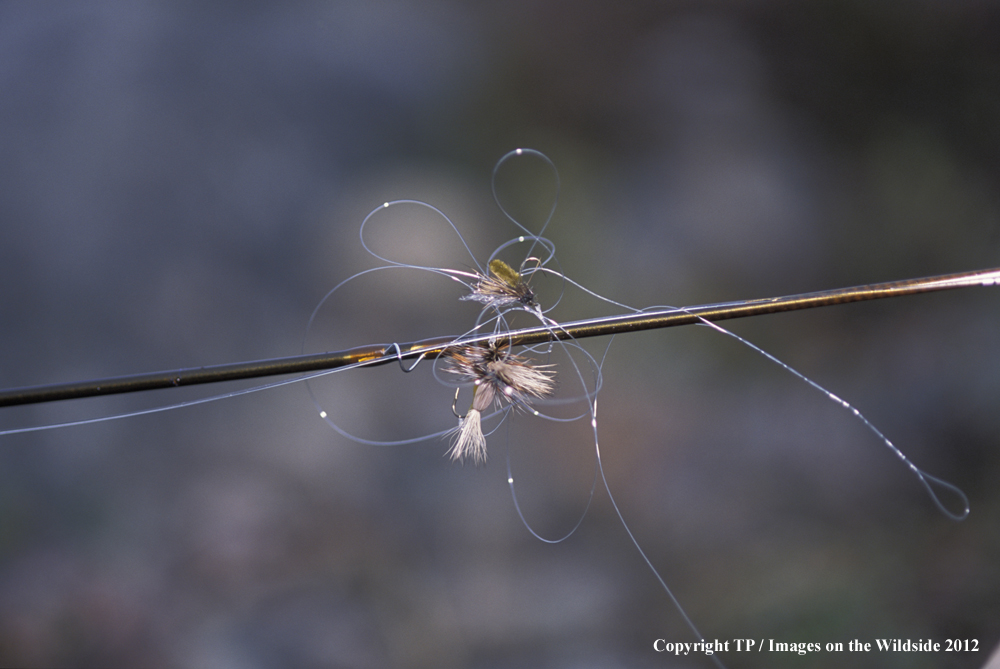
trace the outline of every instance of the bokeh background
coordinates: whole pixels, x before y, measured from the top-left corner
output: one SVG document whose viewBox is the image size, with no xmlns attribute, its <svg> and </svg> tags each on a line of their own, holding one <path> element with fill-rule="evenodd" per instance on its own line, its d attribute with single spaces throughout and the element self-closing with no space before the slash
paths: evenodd
<svg viewBox="0 0 1000 669">
<path fill-rule="evenodd" d="M 492 201 L 490 171 L 507 150 L 529 145 L 553 159 L 564 185 L 549 231 L 565 273 L 604 295 L 638 306 L 752 298 L 996 266 L 1000 252 L 1000 6 L 986 2 L 842 2 L 298 2 L 286 3 L 6 2 L 0 5 L 0 386 L 13 387 L 297 354 L 313 307 L 339 280 L 373 265 L 356 235 L 363 216 L 384 200 L 414 197 L 447 211 L 481 260 L 514 232 Z M 695 640 L 625 532 L 601 488 L 578 532 L 559 545 L 540 543 L 521 524 L 507 491 L 504 434 L 490 437 L 491 462 L 481 469 L 448 462 L 445 441 L 379 448 L 348 441 L 323 424 L 302 384 L 145 417 L 0 438 L 0 664 L 33 667 L 707 667 L 705 656 L 667 657 L 652 652 L 654 639 Z M 700 328 L 619 336 L 606 358 L 600 406 L 601 448 L 609 485 L 636 538 L 707 638 L 823 643 L 886 638 L 978 639 L 977 654 L 726 655 L 730 667 L 981 667 L 1000 637 L 1000 314 L 997 289 L 980 289 L 732 322 L 731 327 L 853 403 L 923 468 L 965 489 L 973 511 L 961 524 L 944 518 L 911 473 L 875 438 L 825 397 L 730 339 Z M 448 390 L 390 368 L 333 377 L 350 417 L 403 439 L 453 423 Z M 533 485 L 535 519 L 552 533 L 573 523 L 585 501 L 593 443 L 525 420 L 517 463 Z M 440 310 L 470 314 L 457 292 L 360 285 L 331 349 L 436 334 Z M 0 426 L 10 428 L 119 413 L 224 391 L 184 390 L 1 411 Z M 567 321 L 609 309 L 569 297 L 552 316 Z M 568 463 L 532 457 L 533 440 L 581 453 Z M 420 246 L 400 232 L 401 252 Z"/>
</svg>

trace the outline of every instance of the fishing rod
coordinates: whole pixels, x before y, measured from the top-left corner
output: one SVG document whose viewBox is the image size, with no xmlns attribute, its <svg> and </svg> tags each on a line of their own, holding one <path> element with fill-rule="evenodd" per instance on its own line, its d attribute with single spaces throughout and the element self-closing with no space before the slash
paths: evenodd
<svg viewBox="0 0 1000 669">
<path fill-rule="evenodd" d="M 842 304 L 978 286 L 994 286 L 1000 284 L 1000 268 L 996 268 L 775 297 L 644 311 L 513 330 L 502 333 L 511 346 L 533 345 L 558 340 L 577 339 L 741 318 Z M 0 407 L 22 405 L 263 377 L 314 372 L 349 366 L 374 366 L 439 355 L 459 341 L 454 337 L 437 337 L 412 343 L 367 345 L 347 350 L 148 373 L 93 380 L 0 390 Z M 462 344 L 484 342 L 496 337 L 497 333 L 461 337 Z"/>
</svg>

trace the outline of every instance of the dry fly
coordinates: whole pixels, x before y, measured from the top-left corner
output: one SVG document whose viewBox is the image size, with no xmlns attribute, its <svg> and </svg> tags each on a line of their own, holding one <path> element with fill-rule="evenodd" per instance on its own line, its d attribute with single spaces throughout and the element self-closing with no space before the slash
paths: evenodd
<svg viewBox="0 0 1000 669">
<path fill-rule="evenodd" d="M 461 300 L 471 300 L 499 310 L 510 307 L 520 308 L 537 313 L 539 309 L 535 294 L 529 283 L 523 278 L 522 274 L 500 259 L 494 259 L 490 261 L 487 274 L 478 276 L 478 280 L 471 293 L 462 297 Z"/>
<path fill-rule="evenodd" d="M 461 461 L 468 457 L 478 464 L 486 461 L 486 441 L 481 428 L 481 413 L 494 405 L 501 406 L 504 398 L 512 405 L 527 409 L 533 399 L 539 399 L 550 395 L 553 389 L 555 372 L 550 365 L 534 366 L 524 358 L 510 352 L 508 344 L 492 339 L 487 342 L 460 346 L 448 352 L 449 359 L 446 371 L 472 381 L 474 386 L 472 406 L 465 416 L 460 416 L 459 426 L 453 430 L 454 440 L 448 454 L 452 459 Z"/>
</svg>

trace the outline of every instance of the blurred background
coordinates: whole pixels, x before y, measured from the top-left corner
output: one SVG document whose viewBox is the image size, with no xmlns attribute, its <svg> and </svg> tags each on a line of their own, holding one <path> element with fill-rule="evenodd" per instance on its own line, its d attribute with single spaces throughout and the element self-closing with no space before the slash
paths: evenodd
<svg viewBox="0 0 1000 669">
<path fill-rule="evenodd" d="M 298 354 L 312 309 L 335 284 L 375 264 L 357 239 L 362 218 L 385 200 L 413 197 L 449 214 L 480 261 L 516 232 L 492 200 L 491 175 L 498 158 L 520 145 L 544 151 L 560 170 L 562 194 L 548 231 L 564 273 L 599 293 L 632 305 L 682 305 L 779 295 L 1000 265 L 1000 7 L 987 2 L 630 2 L 442 2 L 147 3 L 0 3 L 0 385 L 5 388 Z M 508 440 L 531 525 L 551 538 L 571 528 L 587 503 L 595 452 L 585 430 L 518 418 L 511 438 L 495 432 L 485 468 L 451 463 L 442 438 L 406 446 L 370 446 L 344 439 L 320 420 L 302 383 L 145 417 L 0 438 L 0 664 L 30 667 L 708 667 L 708 658 L 659 656 L 652 642 L 695 639 L 631 542 L 601 487 L 577 533 L 558 545 L 539 542 L 522 524 L 506 486 Z M 1000 636 L 1000 309 L 995 287 L 730 322 L 728 326 L 853 403 L 921 467 L 967 492 L 972 515 L 958 524 L 939 512 L 911 472 L 842 408 L 735 341 L 701 327 L 618 336 L 606 357 L 599 413 L 601 452 L 611 491 L 641 546 L 706 637 L 828 643 L 889 638 L 977 639 L 979 653 L 832 655 L 727 654 L 729 667 L 981 667 Z M 359 279 L 332 315 L 329 349 L 456 333 L 476 315 L 453 283 L 412 283 L 409 278 L 384 285 Z M 452 426 L 451 395 L 425 367 L 408 376 L 393 368 L 337 374 L 327 380 L 334 408 L 382 440 L 410 438 Z M 0 411 L 3 429 L 120 413 L 226 391 L 205 387 Z M 524 202 L 525 224 L 536 228 L 553 197 L 551 173 L 513 160 L 497 195 Z M 472 260 L 446 257 L 456 238 L 409 232 L 406 209 L 392 209 L 392 251 L 465 270 Z M 612 311 L 571 291 L 551 316 L 567 321 Z"/>
</svg>

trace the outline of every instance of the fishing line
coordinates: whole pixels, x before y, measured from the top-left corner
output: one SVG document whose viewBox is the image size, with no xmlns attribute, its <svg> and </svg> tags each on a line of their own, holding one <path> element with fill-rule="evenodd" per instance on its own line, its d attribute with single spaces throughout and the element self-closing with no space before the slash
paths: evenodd
<svg viewBox="0 0 1000 669">
<path fill-rule="evenodd" d="M 559 266 L 554 243 L 543 236 L 557 209 L 560 181 L 555 165 L 541 152 L 521 148 L 504 155 L 494 168 L 491 184 L 494 200 L 505 217 L 524 233 L 500 244 L 482 266 L 454 222 L 437 207 L 417 200 L 404 199 L 385 202 L 369 212 L 359 227 L 359 239 L 367 254 L 386 265 L 362 270 L 335 285 L 319 302 L 310 317 L 303 340 L 303 353 L 308 347 L 310 335 L 322 311 L 350 285 L 395 271 L 436 275 L 463 287 L 458 299 L 482 304 L 471 328 L 442 345 L 439 337 L 423 351 L 418 345 L 407 346 L 406 356 L 416 355 L 416 360 L 406 365 L 400 344 L 384 346 L 380 355 L 336 368 L 208 397 L 115 415 L 0 431 L 1 436 L 97 423 L 178 409 L 304 382 L 320 417 L 340 435 L 363 445 L 409 445 L 461 434 L 463 424 L 402 440 L 374 440 L 351 433 L 329 414 L 310 381 L 360 367 L 383 364 L 394 355 L 405 373 L 418 372 L 429 359 L 432 378 L 440 385 L 456 389 L 472 386 L 478 459 L 485 459 L 485 438 L 494 435 L 506 421 L 507 433 L 506 465 L 508 484 L 517 515 L 530 534 L 544 543 L 560 543 L 574 534 L 587 516 L 599 477 L 617 516 L 629 538 L 696 638 L 704 639 L 630 529 L 612 493 L 603 466 L 597 420 L 597 397 L 603 385 L 602 369 L 612 340 L 598 360 L 550 315 L 570 285 L 594 299 L 637 314 L 685 312 L 693 317 L 698 323 L 733 338 L 818 391 L 854 416 L 915 474 L 941 512 L 953 520 L 962 520 L 969 514 L 969 500 L 961 489 L 918 468 L 899 448 L 850 403 L 751 342 L 688 309 L 662 306 L 635 308 L 599 294 L 565 275 Z M 594 445 L 594 475 L 583 511 L 568 531 L 553 539 L 545 536 L 527 518 L 516 488 L 510 434 L 513 416 L 520 413 L 559 423 L 571 423 L 588 417 Z M 471 262 L 468 270 L 404 262 L 377 248 L 378 215 L 405 206 L 421 207 L 452 232 Z M 555 186 L 553 200 L 537 232 L 533 232 L 504 205 L 497 189 L 497 176 L 502 166 L 518 155 L 539 158 L 552 170 Z M 513 320 L 524 312 L 537 319 L 551 336 L 547 343 L 524 346 L 514 353 Z M 547 368 L 556 349 L 569 360 L 558 377 L 574 386 L 568 397 L 555 397 L 543 379 L 549 379 Z M 537 299 L 535 277 L 551 277 L 558 281 L 557 297 L 548 302 Z M 527 244 L 521 263 L 512 266 L 499 258 L 513 246 Z M 568 406 L 584 402 L 584 412 L 565 416 L 536 408 Z M 934 487 L 953 493 L 962 505 L 959 512 L 951 511 L 941 500 Z M 972 279 L 944 279 L 941 287 L 971 285 Z M 473 361 L 453 373 L 459 354 Z M 997 284 L 996 274 L 979 279 L 981 285 Z M 595 326 L 621 317 L 589 318 Z M 712 656 L 717 666 L 723 666 L 718 656 Z M 406 241 L 390 234 L 392 242 Z M 413 307 L 424 310 L 423 302 Z"/>
</svg>

